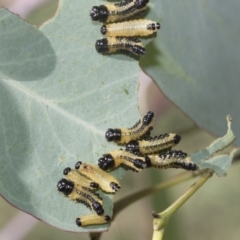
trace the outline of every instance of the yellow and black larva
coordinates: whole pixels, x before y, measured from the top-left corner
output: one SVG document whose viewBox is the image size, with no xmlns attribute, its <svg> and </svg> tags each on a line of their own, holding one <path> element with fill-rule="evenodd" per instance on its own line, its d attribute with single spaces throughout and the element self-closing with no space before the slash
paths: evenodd
<svg viewBox="0 0 240 240">
<path fill-rule="evenodd" d="M 122 166 L 127 170 L 131 170 L 135 172 L 138 172 L 145 168 L 149 167 L 151 163 L 149 158 L 147 156 L 143 156 L 137 155 L 133 153 L 119 149 L 120 150 L 115 150 L 103 155 L 103 157 L 98 160 L 98 166 L 102 169 L 106 171 L 107 170 L 111 170 L 121 165 Z"/>
<path fill-rule="evenodd" d="M 78 185 L 84 187 L 85 187 L 91 190 L 95 190 L 99 188 L 99 184 L 88 179 L 82 176 L 75 170 L 73 170 L 69 167 L 68 167 L 64 169 L 63 174 L 66 175 L 66 178 L 71 181 L 74 182 L 74 185 Z"/>
<path fill-rule="evenodd" d="M 73 182 L 63 178 L 63 179 L 60 180 L 57 185 L 58 191 L 62 192 L 65 196 L 68 196 L 71 200 L 82 203 L 86 206 L 92 210 L 93 210 L 99 215 L 105 214 L 104 213 L 103 204 L 102 199 L 97 193 L 88 191 L 88 190 L 80 186 L 74 186 L 74 184 Z"/>
<path fill-rule="evenodd" d="M 133 140 L 136 140 L 141 139 L 149 135 L 151 131 L 153 128 L 153 123 L 154 113 L 150 111 L 143 117 L 143 118 L 136 123 L 133 127 L 129 128 L 119 128 L 115 129 L 109 128 L 106 133 L 105 136 L 108 141 L 113 141 L 119 144 L 124 144 L 128 143 Z"/>
<path fill-rule="evenodd" d="M 121 187 L 119 182 L 110 174 L 104 171 L 97 166 L 91 164 L 85 163 L 83 163 L 79 161 L 79 162 L 76 163 L 75 167 L 81 174 L 94 181 L 98 183 L 100 188 L 104 191 L 106 192 L 113 193 L 117 192 L 120 188 Z"/>
<path fill-rule="evenodd" d="M 124 36 L 130 37 L 139 36 L 147 36 L 152 34 L 156 32 L 160 29 L 160 24 L 151 20 L 143 19 L 137 19 L 139 20 L 134 20 L 118 23 L 107 24 L 102 26 L 101 29 L 101 33 L 109 37 Z"/>
<path fill-rule="evenodd" d="M 95 46 L 97 52 L 100 53 L 105 54 L 109 54 L 119 52 L 125 53 L 129 55 L 133 55 L 138 56 L 144 55 L 146 51 L 142 43 L 139 39 L 132 37 L 107 37 L 109 38 L 104 38 L 96 41 Z"/>
<path fill-rule="evenodd" d="M 108 22 L 113 22 L 124 21 L 132 18 L 139 15 L 144 12 L 147 8 L 147 4 L 150 0 L 126 0 L 121 2 L 113 4 L 109 4 L 97 6 L 93 6 L 90 12 L 90 15 L 93 21 Z"/>
<path fill-rule="evenodd" d="M 82 227 L 90 225 L 96 225 L 105 224 L 109 222 L 110 222 L 111 218 L 111 217 L 107 215 L 101 216 L 95 214 L 91 214 L 89 215 L 85 215 L 80 217 L 76 219 L 76 222 L 77 226 L 82 226 Z"/>
<path fill-rule="evenodd" d="M 83 186 L 76 184 L 73 182 L 74 184 L 74 188 L 77 193 L 88 198 L 88 199 L 93 202 L 91 203 L 97 202 L 102 205 L 103 205 L 102 197 L 96 192 L 95 191 Z"/>
<path fill-rule="evenodd" d="M 134 140 L 129 142 L 126 146 L 126 150 L 128 151 L 135 152 L 139 152 L 143 154 L 151 154 L 160 152 L 164 150 L 172 148 L 174 146 L 180 142 L 181 138 L 180 136 L 174 133 L 171 133 L 167 134 L 162 134 L 158 136 L 154 137 L 149 137 L 148 139 L 144 140 Z"/>
<path fill-rule="evenodd" d="M 195 171 L 198 170 L 198 166 L 194 163 L 188 155 L 188 154 L 183 152 L 180 150 L 169 150 L 169 151 L 162 153 L 154 155 L 148 155 L 150 159 L 152 167 L 157 168 L 165 169 L 170 168 L 179 168 L 187 170 Z"/>
</svg>

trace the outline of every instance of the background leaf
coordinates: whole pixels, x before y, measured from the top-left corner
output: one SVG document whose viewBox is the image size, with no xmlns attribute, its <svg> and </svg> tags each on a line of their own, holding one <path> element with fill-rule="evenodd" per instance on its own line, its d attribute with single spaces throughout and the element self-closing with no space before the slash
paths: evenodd
<svg viewBox="0 0 240 240">
<path fill-rule="evenodd" d="M 108 127 L 119 127 L 128 126 L 135 123 L 140 117 L 137 110 L 137 87 L 136 80 L 139 72 L 138 61 L 127 56 L 121 55 L 104 56 L 96 53 L 95 48 L 95 41 L 101 37 L 99 23 L 93 23 L 88 15 L 92 5 L 99 5 L 99 1 L 75 1 L 61 1 L 57 15 L 39 30 L 25 22 L 17 16 L 10 13 L 4 9 L 0 9 L 0 86 L 0 116 L 0 127 L 1 131 L 0 144 L 1 148 L 0 165 L 0 193 L 11 204 L 54 226 L 70 231 L 80 231 L 85 232 L 90 230 L 100 231 L 105 230 L 108 226 L 100 226 L 85 228 L 78 228 L 75 223 L 76 217 L 91 213 L 83 204 L 76 204 L 59 194 L 56 187 L 57 182 L 63 177 L 62 171 L 67 165 L 73 168 L 77 160 L 95 163 L 102 154 L 117 147 L 116 145 L 107 143 L 104 137 L 104 133 Z M 112 204 L 110 198 L 105 195 L 105 213 L 112 215 Z M 113 172 L 118 179 L 123 175 L 123 170 Z"/>
<path fill-rule="evenodd" d="M 223 135 L 225 127 L 225 122 L 221 120 L 229 113 L 235 122 L 232 126 L 236 136 L 240 135 L 240 128 L 238 123 L 240 118 L 239 104 L 240 98 L 239 91 L 240 83 L 239 79 L 240 73 L 240 34 L 239 27 L 240 17 L 239 13 L 240 9 L 240 2 L 236 0 L 225 1 L 221 0 L 205 1 L 191 1 L 187 0 L 181 1 L 172 0 L 168 1 L 156 1 L 155 9 L 161 19 L 161 29 L 158 34 L 156 39 L 147 46 L 147 55 L 140 62 L 141 67 L 155 80 L 157 84 L 169 98 L 195 121 L 200 126 L 218 135 Z M 240 145 L 240 138 L 235 142 Z"/>
</svg>

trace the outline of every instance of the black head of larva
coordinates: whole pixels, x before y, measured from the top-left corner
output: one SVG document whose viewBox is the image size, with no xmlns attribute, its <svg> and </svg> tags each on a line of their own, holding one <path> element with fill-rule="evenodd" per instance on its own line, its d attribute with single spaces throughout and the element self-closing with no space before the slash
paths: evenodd
<svg viewBox="0 0 240 240">
<path fill-rule="evenodd" d="M 109 222 L 111 219 L 111 217 L 107 215 L 105 215 L 104 218 L 106 222 Z"/>
<path fill-rule="evenodd" d="M 98 160 L 98 166 L 103 170 L 107 170 L 113 168 L 115 164 L 114 161 L 113 156 L 112 158 L 111 154 L 105 154 L 103 157 Z"/>
<path fill-rule="evenodd" d="M 64 169 L 63 172 L 64 175 L 68 175 L 68 173 L 72 170 L 70 169 L 72 168 L 68 167 Z"/>
<path fill-rule="evenodd" d="M 58 191 L 62 192 L 65 195 L 69 195 L 72 191 L 74 187 L 74 186 L 73 182 L 69 181 L 65 179 L 61 179 L 58 183 L 57 185 Z"/>
<path fill-rule="evenodd" d="M 96 202 L 92 204 L 93 211 L 94 210 L 97 214 L 98 215 L 103 215 L 104 214 L 104 210 L 100 204 Z"/>
<path fill-rule="evenodd" d="M 153 165 L 152 164 L 150 158 L 147 156 L 145 157 L 146 167 L 149 168 Z"/>
<path fill-rule="evenodd" d="M 77 227 L 78 225 L 79 227 L 82 226 L 81 220 L 82 219 L 78 218 L 76 220 Z"/>
<path fill-rule="evenodd" d="M 143 118 L 143 124 L 146 125 L 151 124 L 149 123 L 153 120 L 154 114 L 152 111 L 149 111 Z"/>
<path fill-rule="evenodd" d="M 140 169 L 145 169 L 151 167 L 152 163 L 151 165 L 151 161 L 150 158 L 146 156 L 145 159 L 145 161 L 144 161 L 140 159 L 135 159 L 133 162 L 134 166 Z"/>
<path fill-rule="evenodd" d="M 121 137 L 121 130 L 119 129 L 108 129 L 105 135 L 106 139 L 109 141 L 120 141 Z"/>
<path fill-rule="evenodd" d="M 104 25 L 100 28 L 102 29 L 100 30 L 102 34 L 106 34 L 107 33 L 107 29 L 106 25 Z"/>
<path fill-rule="evenodd" d="M 135 3 L 135 5 L 138 7 L 136 8 L 141 8 L 146 6 L 149 1 L 150 0 L 136 0 Z"/>
<path fill-rule="evenodd" d="M 75 165 L 75 169 L 79 169 L 81 164 L 83 163 L 80 161 L 78 161 Z"/>
<path fill-rule="evenodd" d="M 93 6 L 91 12 L 90 10 L 90 15 L 93 21 L 95 21 L 106 22 L 109 13 L 107 7 L 103 5 L 99 5 L 101 6 Z"/>
<path fill-rule="evenodd" d="M 177 144 L 180 142 L 181 138 L 181 136 L 177 135 L 175 135 L 174 138 L 174 143 Z"/>
<path fill-rule="evenodd" d="M 110 185 L 110 186 L 114 191 L 118 191 L 121 187 L 116 183 L 115 182 L 111 182 Z"/>
<path fill-rule="evenodd" d="M 146 164 L 143 160 L 139 159 L 135 159 L 133 162 L 133 164 L 136 168 L 141 169 L 142 169 L 146 168 Z"/>
<path fill-rule="evenodd" d="M 126 150 L 129 151 L 134 152 L 139 150 L 139 145 L 138 141 L 133 140 L 129 142 L 126 146 Z"/>
<path fill-rule="evenodd" d="M 104 39 L 97 40 L 95 44 L 95 48 L 98 53 L 108 53 L 109 51 L 108 42 L 107 38 L 102 38 Z"/>
</svg>

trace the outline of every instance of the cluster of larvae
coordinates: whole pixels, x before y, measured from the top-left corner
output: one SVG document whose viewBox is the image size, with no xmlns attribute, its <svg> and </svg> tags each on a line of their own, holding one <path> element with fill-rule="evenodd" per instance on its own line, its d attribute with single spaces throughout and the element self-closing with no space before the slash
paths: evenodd
<svg viewBox="0 0 240 240">
<path fill-rule="evenodd" d="M 197 165 L 192 161 L 188 154 L 179 150 L 172 150 L 172 148 L 180 142 L 181 138 L 178 134 L 172 133 L 161 134 L 151 138 L 150 133 L 153 128 L 153 123 L 154 113 L 150 111 L 131 128 L 113 129 L 108 129 L 105 136 L 108 141 L 113 141 L 118 144 L 125 144 L 126 146 L 125 150 L 121 149 L 115 150 L 103 155 L 103 157 L 98 160 L 98 165 L 102 170 L 108 171 L 120 166 L 124 167 L 126 169 L 138 172 L 143 169 L 152 167 L 164 169 L 171 168 L 179 168 L 194 171 L 198 169 Z"/>
<path fill-rule="evenodd" d="M 140 56 L 145 54 L 145 49 L 140 39 L 136 38 L 138 36 L 147 36 L 152 34 L 156 32 L 160 28 L 160 24 L 151 20 L 143 19 L 131 20 L 129 19 L 137 18 L 147 10 L 147 5 L 150 0 L 123 0 L 122 2 L 97 6 L 93 6 L 92 10 L 90 11 L 90 15 L 93 21 L 99 21 L 105 23 L 101 28 L 101 33 L 108 37 L 96 41 L 95 45 L 97 52 L 105 54 L 119 52 L 125 53 L 129 55 Z"/>
<path fill-rule="evenodd" d="M 113 141 L 118 144 L 125 145 L 126 149 L 117 149 L 103 155 L 98 161 L 98 165 L 99 166 L 87 163 L 77 162 L 73 171 L 70 167 L 64 169 L 63 174 L 67 177 L 60 180 L 57 185 L 58 190 L 70 198 L 70 199 L 84 204 L 94 212 L 93 214 L 78 217 L 75 223 L 79 226 L 83 226 L 108 223 L 111 219 L 109 215 L 104 215 L 103 200 L 96 190 L 100 189 L 105 192 L 115 194 L 121 187 L 119 182 L 108 172 L 117 167 L 121 166 L 128 170 L 132 170 L 134 173 L 150 167 L 165 169 L 170 168 L 178 168 L 195 171 L 199 168 L 197 166 L 188 155 L 180 150 L 172 150 L 173 147 L 180 142 L 181 137 L 175 133 L 161 134 L 155 137 L 151 137 L 150 134 L 153 127 L 153 123 L 154 113 L 150 111 L 131 128 L 126 128 L 108 129 L 105 136 L 108 141 Z"/>
<path fill-rule="evenodd" d="M 66 196 L 70 199 L 76 202 L 83 204 L 94 212 L 93 214 L 81 216 L 76 219 L 76 224 L 83 227 L 88 225 L 103 224 L 108 223 L 111 219 L 111 217 L 107 215 L 104 215 L 103 200 L 102 198 L 96 191 L 100 189 L 105 192 L 110 193 L 116 193 L 120 188 L 120 184 L 111 174 L 101 170 L 98 166 L 91 164 L 78 161 L 75 165 L 75 170 L 68 167 L 64 169 L 63 174 L 67 177 L 60 180 L 57 185 L 58 191 L 62 192 Z"/>
</svg>

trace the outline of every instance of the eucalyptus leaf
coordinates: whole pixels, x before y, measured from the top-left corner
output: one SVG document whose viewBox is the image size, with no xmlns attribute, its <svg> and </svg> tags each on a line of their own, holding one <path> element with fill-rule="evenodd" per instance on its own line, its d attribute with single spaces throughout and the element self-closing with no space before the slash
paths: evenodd
<svg viewBox="0 0 240 240">
<path fill-rule="evenodd" d="M 201 169 L 205 169 L 207 168 L 211 169 L 220 177 L 226 176 L 228 168 L 230 167 L 233 159 L 235 155 L 239 150 L 239 148 L 235 148 L 229 153 L 231 154 L 223 154 L 217 155 L 212 157 L 206 161 L 201 161 L 200 163 L 200 167 Z"/>
<path fill-rule="evenodd" d="M 93 5 L 99 5 L 100 1 L 74 0 L 70 1 L 60 1 L 58 11 L 55 17 L 39 29 L 31 25 L 4 9 L 0 9 L 0 86 L 0 127 L 1 131 L 0 144 L 1 153 L 0 160 L 0 193 L 8 202 L 20 209 L 51 225 L 65 230 L 81 232 L 107 230 L 107 225 L 80 228 L 75 225 L 75 218 L 92 212 L 82 204 L 77 204 L 62 196 L 57 190 L 56 184 L 63 176 L 62 171 L 67 166 L 74 168 L 75 163 L 79 160 L 96 164 L 101 155 L 116 148 L 115 144 L 107 142 L 104 135 L 107 128 L 131 126 L 140 118 L 137 107 L 137 79 L 139 71 L 138 61 L 130 57 L 122 55 L 103 56 L 95 51 L 95 41 L 101 38 L 100 29 L 101 23 L 92 22 L 89 16 L 89 12 Z M 112 215 L 112 195 L 100 193 L 104 198 L 106 214 Z M 125 171 L 119 169 L 112 174 L 120 179 Z"/>
<path fill-rule="evenodd" d="M 148 44 L 146 56 L 140 60 L 140 64 L 144 71 L 154 79 L 157 84 L 171 101 L 181 108 L 188 115 L 200 126 L 210 131 L 219 136 L 223 134 L 225 126 L 222 120 L 229 113 L 237 123 L 240 118 L 239 104 L 240 100 L 239 90 L 240 86 L 240 40 L 240 32 L 239 28 L 240 16 L 240 1 L 236 0 L 222 1 L 224 0 L 200 1 L 195 1 L 185 0 L 181 1 L 173 0 L 157 0 L 155 6 L 155 10 L 161 20 L 161 28 L 155 40 Z M 240 124 L 235 124 L 233 129 L 237 137 L 240 136 Z M 236 140 L 236 144 L 240 145 L 240 138 Z"/>
<path fill-rule="evenodd" d="M 227 132 L 223 137 L 219 138 L 218 138 L 214 141 L 205 149 L 196 152 L 192 154 L 191 155 L 191 159 L 201 168 L 199 169 L 204 169 L 208 168 L 213 170 L 217 175 L 221 177 L 226 175 L 227 171 L 230 166 L 235 155 L 240 149 L 239 148 L 235 148 L 228 154 L 218 154 L 218 152 L 223 150 L 231 144 L 233 143 L 236 138 L 231 128 L 232 119 L 228 114 L 227 119 L 227 124 L 228 128 Z"/>
</svg>

